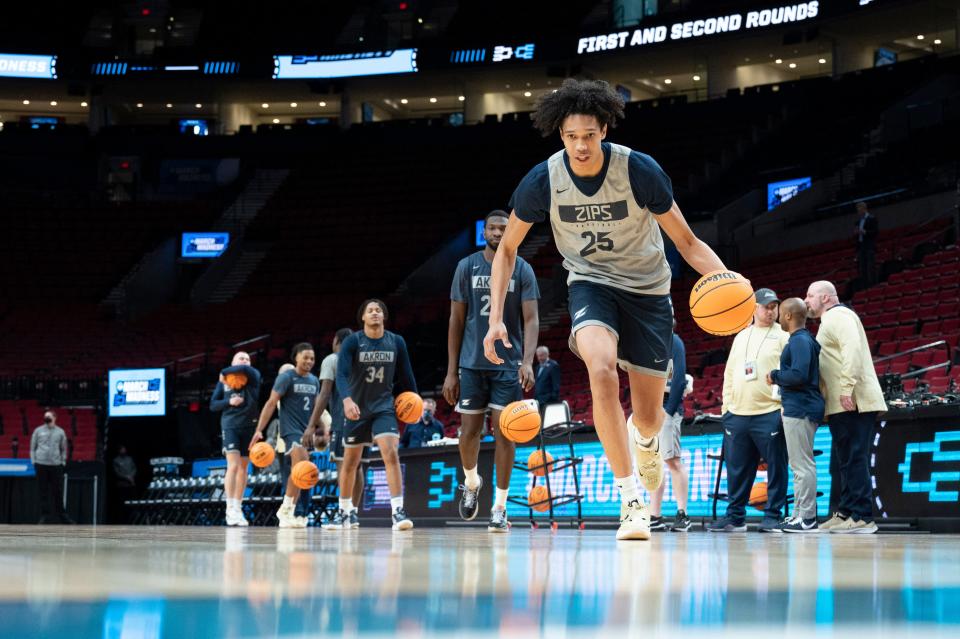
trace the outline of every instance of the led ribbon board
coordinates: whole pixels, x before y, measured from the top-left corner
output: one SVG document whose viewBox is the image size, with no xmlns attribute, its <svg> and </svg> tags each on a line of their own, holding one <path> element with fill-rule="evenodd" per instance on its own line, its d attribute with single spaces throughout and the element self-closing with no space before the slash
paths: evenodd
<svg viewBox="0 0 960 639">
<path fill-rule="evenodd" d="M 0 77 L 9 77 L 43 79 L 57 79 L 56 67 L 58 56 L 48 55 L 32 55 L 0 53 Z"/>
<path fill-rule="evenodd" d="M 670 41 L 688 40 L 717 34 L 737 32 L 800 22 L 816 18 L 820 13 L 820 2 L 814 0 L 797 4 L 785 5 L 767 9 L 716 16 L 664 25 L 642 27 L 632 30 L 600 34 L 582 37 L 577 41 L 577 55 L 608 51 L 634 49 L 638 47 Z"/>
<path fill-rule="evenodd" d="M 318 79 L 413 73 L 418 72 L 417 59 L 417 48 L 325 55 L 274 55 L 274 79 Z"/>
</svg>

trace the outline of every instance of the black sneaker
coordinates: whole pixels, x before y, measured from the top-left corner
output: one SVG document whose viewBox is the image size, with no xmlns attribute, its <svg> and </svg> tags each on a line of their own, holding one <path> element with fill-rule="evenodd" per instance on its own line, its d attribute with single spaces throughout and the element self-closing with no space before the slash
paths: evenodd
<svg viewBox="0 0 960 639">
<path fill-rule="evenodd" d="M 497 533 L 505 533 L 509 532 L 509 522 L 508 522 L 506 510 L 494 509 L 491 512 L 490 520 L 488 526 L 488 532 Z"/>
<path fill-rule="evenodd" d="M 462 519 L 466 521 L 471 521 L 476 518 L 479 508 L 479 493 L 483 485 L 482 477 L 479 477 L 479 483 L 476 488 L 472 489 L 468 488 L 465 484 L 461 484 L 459 488 L 462 492 L 461 498 L 459 504 L 459 513 Z"/>
<path fill-rule="evenodd" d="M 324 530 L 342 530 L 349 527 L 349 515 L 341 509 L 336 512 L 336 514 L 320 527 Z"/>
<path fill-rule="evenodd" d="M 668 529 L 666 522 L 662 516 L 650 516 L 650 525 L 649 527 L 651 531 L 667 531 Z"/>
<path fill-rule="evenodd" d="M 688 532 L 692 526 L 692 522 L 683 509 L 678 511 L 671 529 L 675 532 Z"/>
<path fill-rule="evenodd" d="M 348 521 L 344 523 L 344 528 L 359 529 L 359 520 L 358 515 L 356 510 L 352 510 L 348 516 Z"/>
<path fill-rule="evenodd" d="M 402 508 L 398 508 L 393 511 L 392 519 L 393 523 L 391 528 L 395 531 L 402 531 L 412 529 L 414 525 Z"/>
<path fill-rule="evenodd" d="M 707 530 L 711 532 L 746 532 L 747 528 L 744 521 L 737 522 L 728 517 L 724 517 L 711 523 L 707 526 Z"/>
<path fill-rule="evenodd" d="M 782 533 L 782 522 L 772 517 L 764 517 L 758 527 L 758 532 L 763 533 Z"/>
<path fill-rule="evenodd" d="M 799 516 L 796 516 L 785 521 L 781 526 L 782 531 L 786 533 L 820 533 L 817 518 L 805 519 Z"/>
</svg>

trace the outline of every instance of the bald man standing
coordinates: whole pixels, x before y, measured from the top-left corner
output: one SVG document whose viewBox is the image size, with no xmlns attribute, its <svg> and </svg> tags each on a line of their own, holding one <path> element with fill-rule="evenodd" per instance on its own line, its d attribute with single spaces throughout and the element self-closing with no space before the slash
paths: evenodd
<svg viewBox="0 0 960 639">
<path fill-rule="evenodd" d="M 871 487 L 868 464 L 870 441 L 878 415 L 887 410 L 873 364 L 869 346 L 861 321 L 853 310 L 839 302 L 835 286 L 826 280 L 810 284 L 804 301 L 811 317 L 822 319 L 816 340 L 820 345 L 820 372 L 826 405 L 825 412 L 834 443 L 840 475 L 841 492 L 838 511 L 819 528 L 833 533 L 848 534 L 870 534 L 878 531 L 873 516 Z"/>
</svg>

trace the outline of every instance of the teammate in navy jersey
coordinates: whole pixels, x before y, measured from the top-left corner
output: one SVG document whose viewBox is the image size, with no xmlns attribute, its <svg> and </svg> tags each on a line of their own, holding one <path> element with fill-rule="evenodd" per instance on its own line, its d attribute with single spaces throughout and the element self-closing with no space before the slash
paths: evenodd
<svg viewBox="0 0 960 639">
<path fill-rule="evenodd" d="M 652 157 L 602 140 L 623 115 L 623 99 L 604 82 L 569 79 L 556 91 L 544 95 L 537 103 L 533 122 L 544 136 L 559 134 L 565 148 L 531 170 L 515 191 L 511 201 L 512 212 L 492 266 L 489 330 L 484 340 L 485 357 L 496 364 L 504 361 L 497 351 L 497 340 L 512 347 L 511 337 L 504 321 L 504 303 L 518 248 L 533 223 L 550 218 L 556 245 L 569 273 L 569 308 L 572 319 L 570 347 L 587 365 L 591 389 L 594 422 L 621 495 L 621 521 L 617 539 L 649 539 L 649 515 L 642 501 L 630 457 L 629 442 L 632 438 L 640 480 L 649 492 L 662 483 L 663 467 L 657 436 L 664 419 L 662 401 L 672 347 L 672 307 L 669 295 L 671 273 L 664 254 L 661 230 L 671 239 L 684 259 L 700 274 L 726 268 L 716 254 L 692 233 L 673 198 L 671 181 Z M 619 400 L 618 364 L 628 373 L 633 413 L 629 432 Z"/>
<path fill-rule="evenodd" d="M 291 356 L 296 368 L 279 374 L 275 382 L 269 398 L 261 411 L 256 430 L 250 442 L 250 447 L 263 439 L 263 433 L 279 403 L 281 408 L 279 416 L 280 426 L 279 437 L 283 438 L 286 448 L 285 454 L 290 456 L 291 468 L 298 463 L 309 459 L 309 454 L 301 443 L 312 413 L 320 387 L 319 380 L 311 372 L 315 362 L 315 354 L 312 345 L 304 342 L 294 346 Z M 301 491 L 293 482 L 291 477 L 287 483 L 285 495 L 277 516 L 280 528 L 304 528 L 307 524 L 306 517 L 296 517 L 294 513 L 295 504 Z"/>
<path fill-rule="evenodd" d="M 462 415 L 459 448 L 465 476 L 459 506 L 461 518 L 473 521 L 479 510 L 479 493 L 484 481 L 476 471 L 485 414 L 489 408 L 496 440 L 495 457 L 497 484 L 488 532 L 509 532 L 505 505 L 515 457 L 515 444 L 503 436 L 498 427 L 501 410 L 510 403 L 522 399 L 522 391 L 531 389 L 535 381 L 532 366 L 539 330 L 538 302 L 539 294 L 536 278 L 530 265 L 518 255 L 507 290 L 503 316 L 510 339 L 524 348 L 507 349 L 500 345 L 497 351 L 503 363 L 495 365 L 483 356 L 483 339 L 488 329 L 491 265 L 507 224 L 507 213 L 496 209 L 486 216 L 484 230 L 485 248 L 461 260 L 456 269 L 451 289 L 451 310 L 448 332 L 448 366 L 443 388 L 444 397 Z"/>
<path fill-rule="evenodd" d="M 332 344 L 332 352 L 322 360 L 319 375 L 321 389 L 309 424 L 303 440 L 305 446 L 314 441 L 314 436 L 321 423 L 321 417 L 324 410 L 329 410 L 331 421 L 330 427 L 322 429 L 322 439 L 328 443 L 330 458 L 334 461 L 339 477 L 343 470 L 344 449 L 343 445 L 344 431 L 344 423 L 343 406 L 335 388 L 338 355 L 342 344 L 354 331 L 349 328 L 341 328 L 335 334 Z M 360 506 L 364 484 L 364 473 L 362 464 L 357 469 L 353 492 L 351 496 L 353 505 Z M 359 523 L 354 510 L 351 516 L 351 527 L 358 527 Z"/>
<path fill-rule="evenodd" d="M 351 499 L 355 477 L 365 447 L 376 444 L 384 462 L 391 500 L 393 530 L 410 530 L 413 526 L 403 507 L 403 481 L 398 456 L 399 432 L 394 406 L 394 395 L 406 391 L 418 392 L 405 342 L 402 337 L 384 329 L 388 314 L 386 305 L 380 300 L 372 299 L 364 302 L 358 311 L 358 321 L 363 329 L 345 338 L 338 355 L 336 374 L 336 391 L 342 399 L 345 418 L 344 431 L 344 458 L 340 480 L 340 508 L 337 514 L 324 528 L 329 529 L 356 527 L 351 519 L 356 508 Z"/>
</svg>

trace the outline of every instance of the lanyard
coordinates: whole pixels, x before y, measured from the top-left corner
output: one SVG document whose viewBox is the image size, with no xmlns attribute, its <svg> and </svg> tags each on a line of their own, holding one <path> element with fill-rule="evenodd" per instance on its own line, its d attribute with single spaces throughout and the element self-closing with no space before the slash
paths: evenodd
<svg viewBox="0 0 960 639">
<path fill-rule="evenodd" d="M 772 325 L 768 327 L 766 332 L 761 340 L 756 353 L 752 361 L 757 361 L 764 342 L 768 337 L 770 332 L 772 329 Z M 747 341 L 745 348 L 745 354 L 748 355 L 750 341 L 752 337 L 754 330 L 755 326 L 751 326 L 751 332 L 748 336 Z"/>
</svg>

